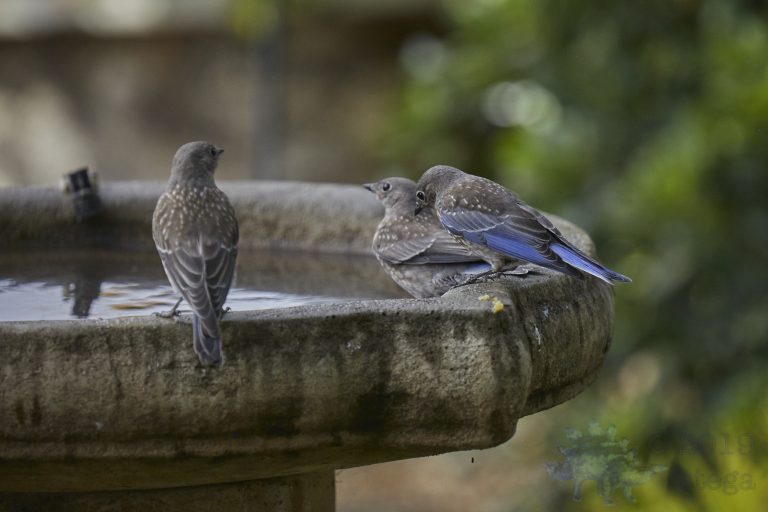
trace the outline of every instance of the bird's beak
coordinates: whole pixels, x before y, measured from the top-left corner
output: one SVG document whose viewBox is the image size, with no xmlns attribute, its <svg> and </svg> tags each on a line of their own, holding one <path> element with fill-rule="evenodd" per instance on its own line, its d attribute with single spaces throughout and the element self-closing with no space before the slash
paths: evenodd
<svg viewBox="0 0 768 512">
<path fill-rule="evenodd" d="M 224 151 L 224 149 L 216 147 L 218 148 L 215 149 L 216 153 L 216 157 L 218 158 Z"/>
<path fill-rule="evenodd" d="M 375 184 L 373 183 L 367 183 L 362 186 L 367 190 L 371 192 L 375 192 Z"/>
<path fill-rule="evenodd" d="M 424 207 L 425 206 L 421 203 L 417 203 L 417 205 L 415 209 L 415 215 L 418 215 L 422 210 Z"/>
</svg>

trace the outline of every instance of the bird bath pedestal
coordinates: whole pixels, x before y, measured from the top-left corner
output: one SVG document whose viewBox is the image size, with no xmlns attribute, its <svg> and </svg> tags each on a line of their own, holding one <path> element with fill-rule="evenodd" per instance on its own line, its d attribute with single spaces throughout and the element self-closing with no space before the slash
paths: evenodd
<svg viewBox="0 0 768 512">
<path fill-rule="evenodd" d="M 223 510 L 333 511 L 335 469 L 496 445 L 512 437 L 518 418 L 563 403 L 584 389 L 595 377 L 612 339 L 613 290 L 596 279 L 579 280 L 545 271 L 523 277 L 510 277 L 455 289 L 442 298 L 374 300 L 228 313 L 222 324 L 226 360 L 222 368 L 202 369 L 191 347 L 191 326 L 148 316 L 79 320 L 0 323 L 0 512 L 22 510 L 198 511 Z M 266 182 L 222 184 L 239 214 L 242 246 L 366 254 L 381 210 L 375 198 L 360 187 Z M 5 251 L 54 250 L 71 247 L 151 248 L 151 214 L 162 183 L 117 183 L 102 187 L 103 217 L 82 224 L 74 224 L 72 208 L 57 190 L 44 188 L 0 189 L 0 246 Z M 578 246 L 589 251 L 592 243 L 580 229 L 560 220 L 557 225 Z M 506 307 L 496 314 L 480 295 L 496 296 Z"/>
</svg>

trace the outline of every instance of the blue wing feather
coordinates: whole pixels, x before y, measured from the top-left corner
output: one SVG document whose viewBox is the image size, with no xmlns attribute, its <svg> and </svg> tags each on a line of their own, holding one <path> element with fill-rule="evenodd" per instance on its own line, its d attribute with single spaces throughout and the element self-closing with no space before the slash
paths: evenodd
<svg viewBox="0 0 768 512">
<path fill-rule="evenodd" d="M 507 233 L 494 233 L 495 229 L 485 235 L 488 247 L 517 259 L 528 261 L 540 265 L 547 266 L 552 262 L 545 257 L 533 246 L 525 240 Z"/>
<path fill-rule="evenodd" d="M 601 279 L 609 283 L 612 281 L 631 282 L 631 279 L 602 265 L 588 257 L 574 248 L 558 243 L 551 244 L 551 250 L 563 259 L 567 263 L 583 271 Z"/>
<path fill-rule="evenodd" d="M 631 282 L 629 278 L 600 264 L 570 244 L 549 221 L 531 208 L 527 207 L 502 215 L 493 215 L 463 208 L 451 208 L 449 214 L 440 216 L 440 220 L 448 231 L 463 238 L 469 242 L 485 246 L 513 258 L 523 260 L 571 275 L 580 276 L 580 271 L 585 272 L 609 283 L 613 281 Z"/>
</svg>

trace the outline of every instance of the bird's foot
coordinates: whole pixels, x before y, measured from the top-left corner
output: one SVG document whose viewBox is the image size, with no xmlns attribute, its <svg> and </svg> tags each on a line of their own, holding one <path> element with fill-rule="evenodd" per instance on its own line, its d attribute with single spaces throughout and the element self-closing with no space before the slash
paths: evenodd
<svg viewBox="0 0 768 512">
<path fill-rule="evenodd" d="M 165 319 L 171 319 L 180 316 L 180 312 L 176 310 L 170 310 L 168 311 L 160 312 L 156 312 L 155 311 L 154 316 Z"/>
<path fill-rule="evenodd" d="M 221 310 L 218 317 L 219 321 L 221 321 L 226 314 L 231 311 L 231 307 L 226 307 Z"/>
<path fill-rule="evenodd" d="M 506 271 L 494 271 L 481 276 L 480 276 L 473 282 L 478 283 L 484 283 L 488 282 L 493 281 L 506 274 Z"/>
<path fill-rule="evenodd" d="M 498 270 L 490 270 L 473 276 L 469 278 L 461 284 L 462 286 L 470 284 L 483 283 L 495 280 L 503 276 L 515 276 L 519 277 L 531 274 L 536 273 L 535 269 L 528 266 L 520 265 L 513 268 L 509 268 Z"/>
<path fill-rule="evenodd" d="M 169 319 L 173 319 L 179 322 L 180 312 L 178 311 L 178 307 L 183 299 L 179 299 L 171 309 L 171 310 L 163 312 L 157 312 L 153 314 L 160 318 Z"/>
<path fill-rule="evenodd" d="M 461 283 L 462 286 L 466 285 L 473 284 L 480 282 L 485 282 L 501 272 L 494 270 L 489 270 L 484 272 L 471 276 Z"/>
</svg>

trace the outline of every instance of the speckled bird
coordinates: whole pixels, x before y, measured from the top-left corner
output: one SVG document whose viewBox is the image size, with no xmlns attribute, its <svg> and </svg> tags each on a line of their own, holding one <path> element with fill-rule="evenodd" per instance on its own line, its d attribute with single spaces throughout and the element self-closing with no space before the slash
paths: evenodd
<svg viewBox="0 0 768 512">
<path fill-rule="evenodd" d="M 207 142 L 198 141 L 185 144 L 179 148 L 173 160 L 170 179 L 167 188 L 158 201 L 153 216 L 153 237 L 169 280 L 174 289 L 189 305 L 193 313 L 193 347 L 203 365 L 212 366 L 222 363 L 221 333 L 219 323 L 224 312 L 223 307 L 234 277 L 239 239 L 238 223 L 233 209 L 227 197 L 215 184 L 214 173 L 223 150 Z M 176 315 L 177 303 L 171 311 L 163 316 Z"/>
<path fill-rule="evenodd" d="M 425 211 L 419 215 L 414 214 L 416 183 L 408 179 L 393 177 L 363 186 L 375 194 L 385 207 L 385 214 L 375 233 L 372 246 L 374 253 L 384 269 L 399 286 L 415 297 L 419 298 L 440 296 L 453 287 L 463 284 L 473 277 L 490 270 L 490 266 L 458 243 L 442 226 L 432 211 Z"/>
<path fill-rule="evenodd" d="M 493 181 L 466 173 L 450 166 L 438 165 L 427 170 L 418 182 L 416 196 L 417 212 L 426 206 L 435 211 L 443 227 L 475 255 L 488 262 L 495 271 L 499 271 L 512 259 L 522 260 L 572 276 L 582 277 L 584 272 L 611 284 L 613 281 L 630 282 L 629 278 L 604 266 L 569 243 L 550 220 L 522 200 L 513 192 Z"/>
</svg>

